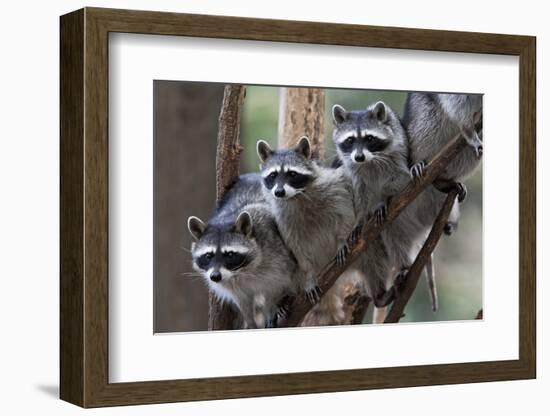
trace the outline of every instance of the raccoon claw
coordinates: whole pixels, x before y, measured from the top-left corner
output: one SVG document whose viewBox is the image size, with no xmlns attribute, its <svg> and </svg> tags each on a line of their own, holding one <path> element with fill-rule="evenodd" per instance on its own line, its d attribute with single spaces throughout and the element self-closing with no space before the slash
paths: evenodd
<svg viewBox="0 0 550 416">
<path fill-rule="evenodd" d="M 448 193 L 455 189 L 458 190 L 458 202 L 461 203 L 464 201 L 467 195 L 467 190 L 466 186 L 462 183 L 445 180 L 441 180 L 437 180 L 432 183 L 437 189 L 444 193 Z"/>
<path fill-rule="evenodd" d="M 443 230 L 445 234 L 449 236 L 453 234 L 454 230 L 454 226 L 450 223 L 446 223 Z"/>
<path fill-rule="evenodd" d="M 479 159 L 481 159 L 483 154 L 483 145 L 479 145 L 473 150 L 475 150 L 476 156 Z"/>
<path fill-rule="evenodd" d="M 385 307 L 395 300 L 404 289 L 408 272 L 408 268 L 403 268 L 397 275 L 391 288 L 387 290 L 380 294 L 373 300 L 376 307 L 379 308 Z"/>
<path fill-rule="evenodd" d="M 375 307 L 378 308 L 383 308 L 387 306 L 396 299 L 396 291 L 395 287 L 391 287 L 389 290 L 385 290 L 373 298 L 373 302 Z"/>
<path fill-rule="evenodd" d="M 305 292 L 306 297 L 311 304 L 317 304 L 320 300 L 322 292 L 319 286 L 315 286 L 315 287 Z"/>
<path fill-rule="evenodd" d="M 290 306 L 294 299 L 293 296 L 288 295 L 284 297 L 283 298 L 277 306 L 275 317 L 278 319 L 285 319 L 288 315 L 290 308 Z"/>
<path fill-rule="evenodd" d="M 457 181 L 456 186 L 458 190 L 458 202 L 461 203 L 464 201 L 467 195 L 467 190 L 464 184 L 458 182 Z"/>
<path fill-rule="evenodd" d="M 402 291 L 406 282 L 409 269 L 407 268 L 403 268 L 397 275 L 394 281 L 394 285 L 395 289 L 398 293 Z"/>
<path fill-rule="evenodd" d="M 426 162 L 425 164 L 424 160 L 413 165 L 410 169 L 410 174 L 413 180 L 417 179 L 423 176 L 424 174 L 424 170 L 426 166 Z"/>
<path fill-rule="evenodd" d="M 285 307 L 279 307 L 276 312 L 275 315 L 276 319 L 279 320 L 285 319 L 288 315 L 289 310 Z"/>
<path fill-rule="evenodd" d="M 363 224 L 359 224 L 354 227 L 348 239 L 348 244 L 349 246 L 353 246 L 356 244 L 360 237 L 362 232 L 363 226 Z"/>
<path fill-rule="evenodd" d="M 473 148 L 477 158 L 480 159 L 483 153 L 483 143 L 475 129 L 463 129 L 461 133 L 465 137 L 467 142 Z"/>
<path fill-rule="evenodd" d="M 349 246 L 346 244 L 341 247 L 336 256 L 336 262 L 337 266 L 342 267 L 345 262 L 346 259 L 350 252 Z"/>
<path fill-rule="evenodd" d="M 376 225 L 381 226 L 386 219 L 387 215 L 387 205 L 383 203 L 380 207 L 375 210 L 374 215 Z"/>
</svg>

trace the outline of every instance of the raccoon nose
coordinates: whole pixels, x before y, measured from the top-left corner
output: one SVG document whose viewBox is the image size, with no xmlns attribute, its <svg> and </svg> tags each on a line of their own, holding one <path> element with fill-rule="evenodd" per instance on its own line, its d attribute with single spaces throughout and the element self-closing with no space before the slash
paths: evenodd
<svg viewBox="0 0 550 416">
<path fill-rule="evenodd" d="M 281 188 L 277 188 L 276 190 L 275 188 L 274 194 L 275 196 L 280 198 L 285 196 L 285 190 Z"/>
<path fill-rule="evenodd" d="M 356 162 L 364 162 L 365 160 L 365 155 L 362 153 L 357 153 L 354 158 Z"/>
<path fill-rule="evenodd" d="M 220 282 L 222 278 L 222 276 L 220 272 L 218 271 L 213 271 L 210 275 L 210 279 L 214 282 Z"/>
</svg>

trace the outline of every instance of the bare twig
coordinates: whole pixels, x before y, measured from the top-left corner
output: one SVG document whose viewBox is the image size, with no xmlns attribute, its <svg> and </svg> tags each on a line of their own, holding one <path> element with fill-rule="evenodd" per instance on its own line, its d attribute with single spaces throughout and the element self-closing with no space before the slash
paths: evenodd
<svg viewBox="0 0 550 416">
<path fill-rule="evenodd" d="M 441 175 L 451 160 L 468 145 L 462 136 L 458 135 L 431 160 L 426 167 L 424 175 L 418 180 L 410 182 L 400 193 L 391 200 L 388 210 L 386 223 L 393 221 L 417 196 L 437 178 Z M 358 258 L 362 251 L 368 249 L 368 245 L 374 241 L 380 234 L 385 224 L 380 225 L 376 225 L 374 220 L 370 220 L 363 228 L 362 236 L 355 245 L 351 247 L 351 251 L 346 260 L 345 264 L 339 267 L 334 260 L 329 263 L 320 275 L 319 281 L 322 292 L 326 293 L 334 284 L 343 271 Z M 294 303 L 291 312 L 284 325 L 287 326 L 298 326 L 307 312 L 311 309 L 311 305 L 302 297 L 298 297 Z"/>
<path fill-rule="evenodd" d="M 245 93 L 245 87 L 241 85 L 227 85 L 225 88 L 219 119 L 217 152 L 216 163 L 216 174 L 217 202 L 219 203 L 228 189 L 236 182 L 239 176 L 240 155 L 243 150 L 239 141 L 241 111 Z M 237 316 L 235 311 L 229 304 L 223 304 L 216 300 L 214 296 L 210 293 L 209 298 L 209 330 L 218 330 L 233 329 Z"/>
<path fill-rule="evenodd" d="M 404 287 L 400 289 L 399 294 L 393 303 L 390 311 L 385 319 L 385 323 L 395 323 L 399 321 L 403 315 L 404 310 L 414 291 L 420 278 L 420 276 L 426 264 L 437 244 L 443 232 L 458 193 L 457 188 L 448 193 L 448 194 L 429 234 L 425 242 L 408 272 L 405 280 Z"/>
</svg>

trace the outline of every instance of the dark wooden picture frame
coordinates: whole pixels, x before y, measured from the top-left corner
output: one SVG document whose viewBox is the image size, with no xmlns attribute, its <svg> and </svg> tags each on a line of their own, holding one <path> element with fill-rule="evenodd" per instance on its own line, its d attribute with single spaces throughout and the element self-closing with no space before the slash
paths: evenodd
<svg viewBox="0 0 550 416">
<path fill-rule="evenodd" d="M 92 8 L 84 8 L 61 17 L 61 76 L 60 107 L 61 160 L 60 325 L 60 395 L 63 400 L 85 407 L 121 405 L 357 390 L 536 378 L 536 373 L 536 145 L 535 138 L 536 116 L 536 43 L 534 37 L 510 35 L 458 32 L 304 22 Z M 519 277 L 519 359 L 515 360 L 281 374 L 125 383 L 109 383 L 108 374 L 108 71 L 108 36 L 111 32 L 285 42 L 510 55 L 519 57 L 520 170 Z"/>
</svg>

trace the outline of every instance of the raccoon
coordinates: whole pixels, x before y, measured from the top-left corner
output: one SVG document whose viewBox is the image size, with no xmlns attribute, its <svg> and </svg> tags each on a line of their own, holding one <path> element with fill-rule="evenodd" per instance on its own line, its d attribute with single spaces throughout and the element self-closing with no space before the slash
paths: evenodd
<svg viewBox="0 0 550 416">
<path fill-rule="evenodd" d="M 451 161 L 442 175 L 434 182 L 434 186 L 443 192 L 447 192 L 455 187 L 459 189 L 459 203 L 465 199 L 467 191 L 462 181 L 474 173 L 479 166 L 483 150 L 482 135 L 482 96 L 470 94 L 409 93 L 405 105 L 403 123 L 409 138 L 409 143 L 411 174 L 414 178 L 422 175 L 426 162 L 436 155 L 452 138 L 461 133 L 468 142 L 469 147 L 465 149 Z"/>
<path fill-rule="evenodd" d="M 335 126 L 333 137 L 339 158 L 353 184 L 357 208 L 360 218 L 367 219 L 373 217 L 377 223 L 382 223 L 386 218 L 388 201 L 404 188 L 410 180 L 408 157 L 407 137 L 399 119 L 392 109 L 383 102 L 379 101 L 364 110 L 347 112 L 342 106 L 337 105 L 333 106 L 333 119 Z M 382 243 L 368 249 L 364 258 L 364 268 L 369 282 L 370 292 L 376 307 L 382 308 L 388 305 L 395 297 L 398 286 L 402 284 L 409 268 L 431 226 L 444 199 L 443 195 L 435 191 L 424 191 L 391 223 L 386 225 L 381 234 Z M 432 300 L 432 309 L 437 309 L 437 297 L 433 270 L 430 263 L 427 274 Z M 394 280 L 390 273 L 394 267 L 399 271 Z"/>
<path fill-rule="evenodd" d="M 277 325 L 277 319 L 286 313 L 285 307 L 287 299 L 295 295 L 295 281 L 296 261 L 285 245 L 278 230 L 277 225 L 263 196 L 260 174 L 247 174 L 241 176 L 236 184 L 230 189 L 206 224 L 197 217 L 191 216 L 188 220 L 188 229 L 195 241 L 192 245 L 193 268 L 202 275 L 209 289 L 220 301 L 233 303 L 242 314 L 244 328 L 273 327 Z"/>
<path fill-rule="evenodd" d="M 343 169 L 330 169 L 311 159 L 311 146 L 308 137 L 302 137 L 293 149 L 272 150 L 267 142 L 260 140 L 257 144 L 257 152 L 262 164 L 261 171 L 264 194 L 269 203 L 284 241 L 295 257 L 298 265 L 298 283 L 311 303 L 317 303 L 321 295 L 318 283 L 318 275 L 327 263 L 336 256 L 336 261 L 341 265 L 349 252 L 348 238 L 355 222 L 355 212 L 351 184 L 344 174 Z"/>
</svg>

